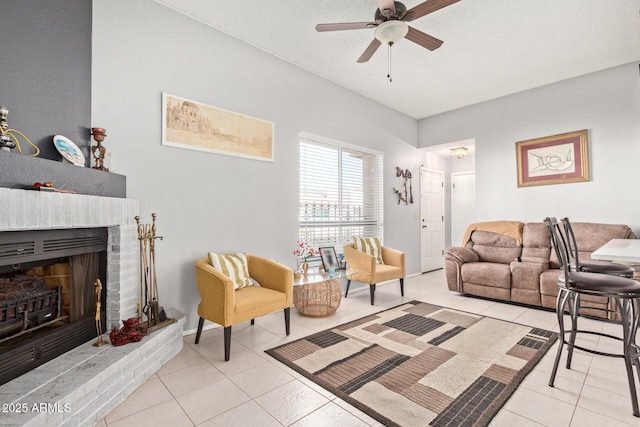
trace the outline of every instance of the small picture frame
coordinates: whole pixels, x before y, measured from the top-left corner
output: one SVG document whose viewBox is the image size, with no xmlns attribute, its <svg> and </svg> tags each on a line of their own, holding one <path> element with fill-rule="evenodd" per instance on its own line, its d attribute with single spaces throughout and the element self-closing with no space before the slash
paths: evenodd
<svg viewBox="0 0 640 427">
<path fill-rule="evenodd" d="M 320 247 L 319 249 L 323 265 L 325 271 L 328 272 L 333 269 L 334 270 L 339 270 L 340 266 L 338 258 L 335 251 L 335 247 Z"/>
</svg>

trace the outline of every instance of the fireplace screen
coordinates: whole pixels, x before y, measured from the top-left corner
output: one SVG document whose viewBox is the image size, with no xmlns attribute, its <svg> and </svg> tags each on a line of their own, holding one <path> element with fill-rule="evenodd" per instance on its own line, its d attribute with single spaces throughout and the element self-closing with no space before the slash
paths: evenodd
<svg viewBox="0 0 640 427">
<path fill-rule="evenodd" d="M 93 284 L 99 276 L 99 253 L 93 253 L 75 255 L 62 262 L 49 263 L 17 272 L 0 275 L 0 342 L 14 336 L 26 333 L 38 328 L 58 322 L 76 322 L 87 316 L 95 317 L 96 305 L 96 297 Z"/>
<path fill-rule="evenodd" d="M 49 230 L 0 232 L 0 385 L 29 370 L 95 337 L 96 296 L 94 283 L 98 279 L 106 283 L 106 254 L 107 230 L 103 228 L 87 229 Z M 102 295 L 101 299 L 106 300 L 106 295 Z M 106 294 L 106 287 L 101 290 Z"/>
</svg>

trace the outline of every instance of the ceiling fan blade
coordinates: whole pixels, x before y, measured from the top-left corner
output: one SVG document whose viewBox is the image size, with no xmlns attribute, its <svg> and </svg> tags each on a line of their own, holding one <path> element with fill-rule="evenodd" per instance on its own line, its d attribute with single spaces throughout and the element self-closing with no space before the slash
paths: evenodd
<svg viewBox="0 0 640 427">
<path fill-rule="evenodd" d="M 431 13 L 460 1 L 461 0 L 427 0 L 422 3 L 406 11 L 402 20 L 409 22 Z"/>
<path fill-rule="evenodd" d="M 443 43 L 443 41 L 434 37 L 414 28 L 409 26 L 409 28 L 405 38 L 423 47 L 432 51 L 440 47 Z"/>
<path fill-rule="evenodd" d="M 368 61 L 377 50 L 381 44 L 379 40 L 374 38 L 373 40 L 365 50 L 362 55 L 358 58 L 357 63 L 363 63 Z"/>
<path fill-rule="evenodd" d="M 395 4 L 394 0 L 377 0 L 378 7 L 379 9 L 382 14 L 388 17 L 395 14 Z M 383 12 L 388 9 L 389 11 L 390 9 L 390 13 L 387 15 Z"/>
<path fill-rule="evenodd" d="M 339 23 L 321 24 L 317 24 L 315 28 L 317 32 L 335 31 L 348 30 L 362 29 L 373 28 L 379 24 L 375 22 L 354 22 L 352 23 Z"/>
</svg>

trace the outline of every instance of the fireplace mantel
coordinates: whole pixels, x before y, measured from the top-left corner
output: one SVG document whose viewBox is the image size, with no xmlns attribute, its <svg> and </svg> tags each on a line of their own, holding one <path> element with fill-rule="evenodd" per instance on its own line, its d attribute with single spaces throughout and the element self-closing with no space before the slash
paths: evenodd
<svg viewBox="0 0 640 427">
<path fill-rule="evenodd" d="M 72 191 L 79 194 L 122 198 L 126 197 L 126 177 L 115 173 L 102 171 L 86 167 L 80 167 L 64 162 L 41 158 L 10 152 L 0 151 L 0 187 L 15 189 L 22 189 L 27 188 L 37 182 L 51 181 L 58 188 Z"/>
</svg>

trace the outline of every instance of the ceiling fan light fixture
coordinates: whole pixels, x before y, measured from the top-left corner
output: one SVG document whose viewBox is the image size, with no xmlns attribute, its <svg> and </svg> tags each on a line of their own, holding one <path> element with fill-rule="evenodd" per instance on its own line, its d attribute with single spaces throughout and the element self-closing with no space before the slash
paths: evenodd
<svg viewBox="0 0 640 427">
<path fill-rule="evenodd" d="M 467 156 L 469 150 L 465 147 L 458 147 L 456 148 L 451 149 L 451 154 L 452 158 L 457 159 L 461 159 Z"/>
<path fill-rule="evenodd" d="M 408 25 L 404 22 L 397 20 L 389 20 L 377 26 L 374 33 L 375 38 L 381 42 L 385 44 L 392 44 L 397 42 L 406 36 L 408 32 Z"/>
</svg>

